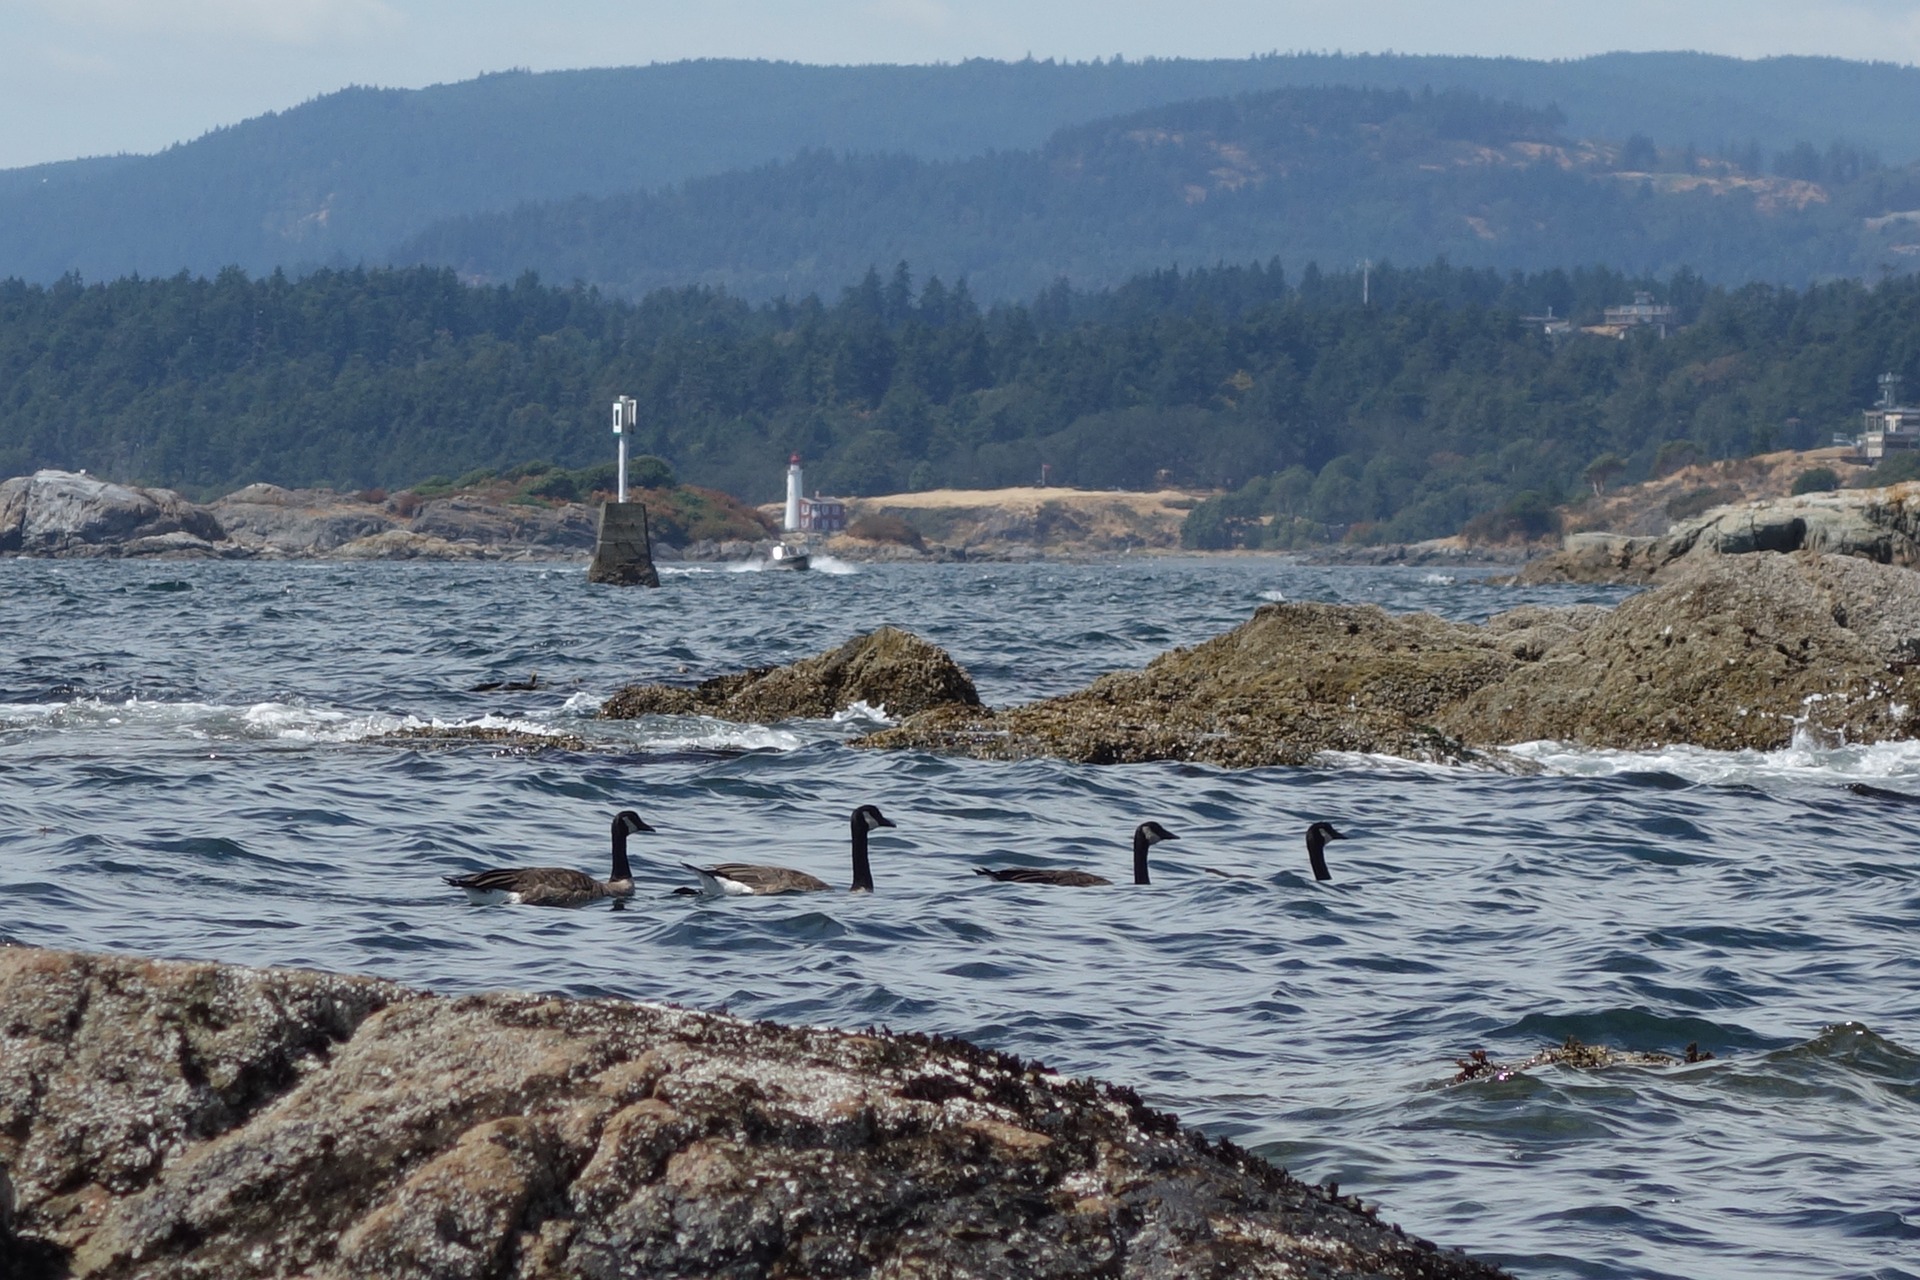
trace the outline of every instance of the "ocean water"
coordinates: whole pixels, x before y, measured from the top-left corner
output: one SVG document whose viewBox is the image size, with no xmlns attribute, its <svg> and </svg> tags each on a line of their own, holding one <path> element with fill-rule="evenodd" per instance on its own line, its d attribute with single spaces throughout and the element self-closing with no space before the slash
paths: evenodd
<svg viewBox="0 0 1920 1280">
<path fill-rule="evenodd" d="M 1535 743 L 1531 777 L 1354 757 L 1300 770 L 973 762 L 848 748 L 884 708 L 826 721 L 743 727 L 693 719 L 598 723 L 597 702 L 628 680 L 682 680 L 812 654 L 884 621 L 910 627 L 953 652 L 996 704 L 1052 694 L 1232 627 L 1269 599 L 1362 601 L 1474 620 L 1523 602 L 1613 601 L 1613 590 L 1492 588 L 1466 572 L 1317 568 L 1269 559 L 1156 559 L 1095 564 L 848 566 L 809 575 L 670 568 L 659 592 L 592 587 L 576 565 L 131 564 L 0 560 L 0 936 L 21 943 L 367 972 L 449 992 L 509 988 L 670 1001 L 804 1023 L 941 1031 L 1138 1087 L 1149 1100 L 1312 1179 L 1334 1178 L 1410 1229 L 1536 1277 L 1920 1277 L 1920 746 L 1799 745 L 1777 753 L 1605 753 Z M 604 874 L 611 815 L 631 806 L 659 830 L 634 842 L 639 893 L 624 909 L 475 908 L 439 877 L 494 865 L 572 865 Z M 899 824 L 874 840 L 875 894 L 709 902 L 674 897 L 682 860 L 773 860 L 846 883 L 848 811 L 869 801 Z M 1667 1068 L 1562 1069 L 1454 1086 L 1455 1060 L 1476 1049 L 1513 1060 L 1569 1035 L 1622 1050 L 1710 1050 L 1713 1061 Z M 1155 850 L 1154 884 L 1078 891 L 994 884 L 970 874 L 976 864 L 1082 866 L 1126 879 L 1132 826 L 1152 817 L 1180 836 Z M 420 724 L 505 726 L 586 737 L 588 753 L 398 748 L 371 738 Z M 1301 835 L 1318 818 L 1353 837 L 1330 847 L 1333 882 L 1311 881 Z M 538 670 L 534 692 L 468 692 Z"/>
</svg>

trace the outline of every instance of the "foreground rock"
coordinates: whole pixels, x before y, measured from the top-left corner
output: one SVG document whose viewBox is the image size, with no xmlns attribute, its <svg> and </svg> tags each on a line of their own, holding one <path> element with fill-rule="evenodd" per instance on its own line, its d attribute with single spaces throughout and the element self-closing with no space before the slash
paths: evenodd
<svg viewBox="0 0 1920 1280">
<path fill-rule="evenodd" d="M 9 1277 L 317 1277 L 755 1276 L 1498 1277 L 1498 1270 L 1400 1233 L 1348 1198 L 1302 1183 L 1233 1147 L 1211 1145 L 1123 1090 L 1055 1078 L 1040 1068 L 956 1042 L 773 1026 L 658 1007 L 520 995 L 440 999 L 372 979 L 11 949 L 0 951 L 0 1165 L 12 1187 L 0 1233 L 0 1271 Z"/>
<path fill-rule="evenodd" d="M 999 711 L 955 706 L 934 709 L 860 741 L 862 746 L 924 749 L 988 758 L 1059 757 L 1093 764 L 1182 759 L 1233 767 L 1305 764 L 1328 752 L 1376 753 L 1437 762 L 1509 763 L 1498 749 L 1543 738 L 1602 748 L 1641 749 L 1681 743 L 1723 749 L 1777 749 L 1804 731 L 1820 741 L 1862 743 L 1920 738 L 1920 574 L 1859 558 L 1803 553 L 1701 557 L 1669 583 L 1607 610 L 1524 608 L 1471 627 L 1422 614 L 1393 616 L 1376 607 L 1302 603 L 1264 606 L 1243 626 L 1189 650 L 1166 653 L 1142 670 L 1109 674 L 1076 693 Z"/>
<path fill-rule="evenodd" d="M 236 553 L 218 519 L 171 490 L 142 488 L 108 483 L 84 474 L 47 470 L 0 482 L 0 553 L 57 556 L 204 558 Z"/>
<path fill-rule="evenodd" d="M 1902 484 L 1885 488 L 1811 494 L 1716 507 L 1694 518 L 1674 523 L 1664 535 L 1634 536 L 1594 532 L 1569 534 L 1560 553 L 1533 561 L 1513 577 L 1515 583 L 1584 582 L 1658 583 L 1679 576 L 1701 557 L 1773 552 L 1809 551 L 1858 557 L 1881 564 L 1920 565 L 1920 484 Z"/>
<path fill-rule="evenodd" d="M 697 686 L 635 685 L 620 689 L 602 706 L 603 717 L 625 719 L 647 715 L 701 715 L 741 722 L 764 723 L 793 718 L 827 718 L 859 701 L 895 716 L 908 716 L 936 707 L 952 705 L 977 708 L 982 705 L 969 675 L 942 650 L 904 630 L 888 626 L 851 640 L 833 651 L 783 667 L 765 667 L 709 679 Z"/>
</svg>

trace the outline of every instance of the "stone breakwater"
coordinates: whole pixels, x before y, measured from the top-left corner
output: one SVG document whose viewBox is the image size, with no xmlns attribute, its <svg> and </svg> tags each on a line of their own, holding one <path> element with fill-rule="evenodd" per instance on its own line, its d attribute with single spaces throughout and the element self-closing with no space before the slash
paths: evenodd
<svg viewBox="0 0 1920 1280">
<path fill-rule="evenodd" d="M 1920 737 L 1920 575 L 1858 557 L 1800 553 L 1698 557 L 1668 582 L 1614 607 L 1520 608 L 1475 625 L 1363 606 L 1302 603 L 1267 605 L 1231 633 L 1159 656 L 1143 669 L 1112 673 L 1073 693 L 1007 709 L 981 707 L 964 672 L 939 650 L 898 632 L 876 634 L 795 666 L 717 678 L 695 690 L 643 685 L 616 694 L 605 714 L 694 713 L 757 721 L 831 714 L 859 698 L 903 721 L 855 744 L 1008 759 L 1048 756 L 1095 764 L 1181 759 L 1232 767 L 1305 764 L 1329 752 L 1377 753 L 1428 761 L 1519 766 L 1502 747 L 1546 739 L 1624 750 L 1687 744 L 1720 749 L 1778 749 L 1804 732 L 1821 741 L 1872 742 Z M 823 672 L 846 672 L 860 656 L 861 680 L 824 680 Z"/>
<path fill-rule="evenodd" d="M 955 1041 L 781 1026 L 658 1006 L 513 994 L 444 999 L 373 978 L 0 948 L 0 1272 L 15 1280 L 61 1277 L 288 1277 L 1001 1276 L 1494 1278 L 1498 1269 L 1407 1235 L 1337 1188 L 1306 1185 L 1247 1153 L 1191 1133 L 1123 1088 L 1058 1078 L 1042 1067 Z"/>
</svg>

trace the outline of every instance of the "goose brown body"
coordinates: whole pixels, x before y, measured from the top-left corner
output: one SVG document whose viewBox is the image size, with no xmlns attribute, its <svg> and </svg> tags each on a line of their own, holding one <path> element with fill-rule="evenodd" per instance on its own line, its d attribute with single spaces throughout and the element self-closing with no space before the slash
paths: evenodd
<svg viewBox="0 0 1920 1280">
<path fill-rule="evenodd" d="M 768 896 L 781 894 L 829 891 L 830 885 L 811 874 L 787 868 L 745 863 L 722 863 L 703 867 L 683 862 L 683 866 L 701 879 L 700 896 Z M 896 826 L 874 805 L 863 805 L 853 811 L 850 819 L 853 880 L 849 892 L 872 892 L 873 884 L 868 854 L 868 832 L 876 828 Z"/>
<path fill-rule="evenodd" d="M 582 872 L 568 868 L 546 867 L 493 869 L 465 875 L 444 877 L 447 884 L 464 890 L 473 904 L 508 904 L 577 907 L 604 898 L 625 898 L 633 893 L 633 881 L 626 847 L 628 835 L 654 831 L 632 811 L 623 811 L 614 818 L 611 831 L 611 866 L 609 879 L 602 881 Z"/>
<path fill-rule="evenodd" d="M 975 873 L 1005 883 L 1039 884 L 1078 887 L 1110 886 L 1113 882 L 1107 878 L 1079 870 L 1058 870 L 1039 868 L 1014 867 L 993 869 L 976 868 Z"/>
<path fill-rule="evenodd" d="M 1014 867 L 1010 868 L 975 868 L 975 873 L 1000 882 L 1080 887 L 1110 886 L 1113 882 L 1107 878 L 1076 869 L 1058 870 L 1039 868 Z M 1133 836 L 1134 880 L 1135 884 L 1149 884 L 1148 851 L 1153 844 L 1179 838 L 1156 821 L 1147 821 L 1136 828 Z"/>
</svg>

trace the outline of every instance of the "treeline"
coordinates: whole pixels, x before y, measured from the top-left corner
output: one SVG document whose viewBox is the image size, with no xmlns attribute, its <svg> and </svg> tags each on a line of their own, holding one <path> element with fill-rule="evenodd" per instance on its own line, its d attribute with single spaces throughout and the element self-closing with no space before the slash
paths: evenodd
<svg viewBox="0 0 1920 1280">
<path fill-rule="evenodd" d="M 1882 371 L 1903 372 L 1920 389 L 1920 283 L 1716 288 L 1687 273 L 1659 282 L 1599 270 L 1513 275 L 1451 267 L 1379 268 L 1360 273 L 1287 272 L 1272 264 L 1145 275 L 1115 290 L 1083 292 L 1058 284 L 1026 304 L 981 308 L 963 283 L 870 271 L 838 297 L 751 305 L 708 290 L 661 291 L 634 305 L 525 278 L 511 286 L 472 288 L 440 270 L 322 272 L 297 281 L 279 275 L 0 286 L 0 474 L 58 465 L 205 495 L 251 482 L 398 489 L 428 477 L 541 462 L 578 469 L 612 456 L 607 403 L 624 392 L 641 402 L 639 451 L 666 459 L 681 479 L 762 501 L 778 497 L 789 452 L 806 456 L 810 484 L 840 494 L 1033 483 L 1046 463 L 1056 484 L 1132 488 L 1164 483 L 1256 493 L 1210 509 L 1216 544 L 1279 526 L 1310 536 L 1425 537 L 1577 492 L 1594 460 L 1615 453 L 1631 480 L 1674 440 L 1715 458 L 1821 442 L 1856 425 Z M 1687 326 L 1671 337 L 1549 336 L 1534 315 L 1590 320 L 1641 287 L 1678 307 Z"/>
</svg>

